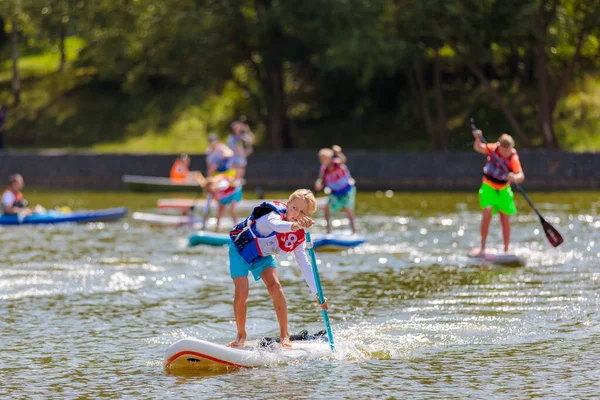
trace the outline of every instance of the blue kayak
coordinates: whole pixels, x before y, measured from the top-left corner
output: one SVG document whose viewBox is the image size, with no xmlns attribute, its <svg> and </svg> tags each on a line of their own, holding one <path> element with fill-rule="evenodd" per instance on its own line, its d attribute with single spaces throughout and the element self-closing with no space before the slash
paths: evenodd
<svg viewBox="0 0 600 400">
<path fill-rule="evenodd" d="M 355 236 L 329 234 L 322 236 L 316 236 L 312 243 L 315 250 L 324 251 L 336 251 L 348 249 L 359 245 L 365 242 L 365 239 Z M 223 234 L 204 231 L 198 231 L 190 236 L 189 241 L 189 246 L 205 245 L 216 246 L 229 245 L 230 238 L 228 234 Z"/>
<path fill-rule="evenodd" d="M 21 218 L 16 215 L 0 215 L 0 225 L 15 225 L 38 224 L 52 224 L 63 223 L 84 222 L 107 221 L 115 221 L 120 219 L 128 213 L 128 208 L 120 207 L 122 208 L 115 208 L 99 210 L 89 210 L 70 212 L 63 212 L 51 210 L 40 214 L 35 214 Z"/>
</svg>

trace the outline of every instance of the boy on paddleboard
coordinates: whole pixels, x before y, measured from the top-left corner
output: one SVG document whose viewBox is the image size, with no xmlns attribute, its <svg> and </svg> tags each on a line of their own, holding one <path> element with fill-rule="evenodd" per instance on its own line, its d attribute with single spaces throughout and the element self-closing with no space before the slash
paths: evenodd
<svg viewBox="0 0 600 400">
<path fill-rule="evenodd" d="M 326 187 L 330 190 L 328 197 L 328 202 L 324 209 L 324 212 L 327 225 L 327 233 L 331 233 L 331 228 L 330 213 L 340 210 L 344 210 L 349 219 L 353 234 L 356 233 L 353 210 L 354 210 L 356 191 L 355 183 L 346 164 L 346 157 L 342 152 L 340 146 L 335 145 L 330 149 L 325 147 L 319 151 L 319 160 L 321 164 L 320 168 L 319 177 L 315 183 L 315 190 L 319 191 Z"/>
<path fill-rule="evenodd" d="M 309 189 L 300 189 L 291 194 L 287 203 L 275 201 L 265 202 L 255 208 L 247 219 L 233 228 L 230 233 L 231 241 L 229 245 L 230 275 L 235 285 L 234 308 L 237 330 L 237 338 L 228 345 L 234 347 L 243 347 L 247 338 L 246 323 L 247 302 L 249 290 L 248 273 L 251 272 L 255 280 L 263 280 L 272 298 L 280 329 L 281 347 L 291 348 L 288 324 L 287 303 L 277 273 L 273 256 L 293 252 L 304 277 L 313 295 L 318 295 L 311 264 L 305 250 L 305 229 L 311 227 L 315 222 L 310 218 L 317 208 L 316 198 Z M 329 303 L 326 298 L 324 303 L 319 306 L 326 311 Z"/>
<path fill-rule="evenodd" d="M 238 181 L 233 179 L 230 175 L 224 173 L 211 176 L 208 180 L 207 190 L 218 203 L 218 208 L 215 227 L 215 232 L 218 232 L 220 226 L 220 222 L 228 206 L 229 212 L 234 224 L 237 224 L 237 215 L 235 207 L 236 203 L 242 200 L 242 188 Z M 203 226 L 206 226 L 206 220 L 209 215 L 204 215 Z"/>
<path fill-rule="evenodd" d="M 243 196 L 241 181 L 236 175 L 236 170 L 232 167 L 233 151 L 227 146 L 219 141 L 219 137 L 212 132 L 209 136 L 209 146 L 206 153 L 207 173 L 209 184 L 208 191 L 211 195 L 211 198 L 216 200 L 218 204 L 217 225 L 216 223 L 215 231 L 219 230 L 219 224 L 221 219 L 224 215 L 225 210 L 228 209 L 230 215 L 235 225 L 237 222 L 237 214 L 235 209 L 237 202 L 241 201 Z M 208 216 L 206 212 L 204 217 L 205 223 Z"/>
<path fill-rule="evenodd" d="M 475 141 L 473 146 L 475 151 L 488 156 L 487 161 L 483 169 L 483 181 L 479 191 L 480 206 L 482 210 L 480 255 L 485 254 L 486 242 L 492 216 L 499 213 L 502 228 L 504 247 L 504 252 L 508 251 L 510 240 L 510 223 L 509 216 L 517 213 L 514 197 L 510 184 L 523 182 L 525 178 L 514 143 L 513 138 L 507 134 L 503 134 L 499 137 L 498 142 L 486 144 L 481 141 L 482 130 L 472 130 Z M 501 166 L 506 166 L 508 173 Z"/>
</svg>

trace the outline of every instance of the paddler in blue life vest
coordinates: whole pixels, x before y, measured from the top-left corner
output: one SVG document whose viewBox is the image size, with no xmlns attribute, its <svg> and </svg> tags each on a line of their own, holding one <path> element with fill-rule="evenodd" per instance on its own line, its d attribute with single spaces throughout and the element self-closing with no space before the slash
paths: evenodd
<svg viewBox="0 0 600 400">
<path fill-rule="evenodd" d="M 293 253 L 313 296 L 317 297 L 317 291 L 311 264 L 305 250 L 305 229 L 311 227 L 314 223 L 310 216 L 316 211 L 317 204 L 313 193 L 307 189 L 299 189 L 291 194 L 287 203 L 275 201 L 265 202 L 255 208 L 247 219 L 233 228 L 230 233 L 231 240 L 229 247 L 230 275 L 235 285 L 234 310 L 238 337 L 228 345 L 234 347 L 243 347 L 247 337 L 246 326 L 247 302 L 249 290 L 248 275 L 250 271 L 256 280 L 263 280 L 272 299 L 280 329 L 280 343 L 283 348 L 291 348 L 288 326 L 287 302 L 277 272 L 273 255 Z M 328 310 L 328 300 L 320 305 L 323 310 Z"/>
<path fill-rule="evenodd" d="M 514 200 L 514 194 L 509 184 L 523 182 L 525 178 L 517 152 L 514 147 L 514 140 L 509 134 L 502 134 L 496 143 L 485 144 L 481 140 L 482 130 L 473 130 L 474 150 L 487 156 L 487 161 L 483 169 L 483 181 L 479 191 L 480 208 L 482 209 L 481 233 L 481 241 L 480 254 L 484 255 L 491 217 L 499 212 L 502 229 L 504 246 L 504 252 L 508 251 L 510 240 L 510 223 L 509 216 L 518 213 Z M 509 173 L 507 173 L 501 165 L 505 166 Z"/>
<path fill-rule="evenodd" d="M 217 221 L 215 231 L 219 229 L 220 221 L 224 214 L 227 208 L 235 225 L 237 223 L 236 204 L 243 198 L 242 183 L 236 174 L 236 170 L 232 166 L 233 151 L 226 145 L 219 141 L 219 137 L 216 134 L 212 133 L 208 136 L 209 144 L 206 154 L 207 174 L 209 184 L 207 189 L 213 199 L 217 200 L 218 206 Z M 206 223 L 207 216 L 205 212 L 204 219 Z"/>
<path fill-rule="evenodd" d="M 9 186 L 3 193 L 1 201 L 3 214 L 8 215 L 22 215 L 26 216 L 32 214 L 32 210 L 27 207 L 28 202 L 23 198 L 22 190 L 24 187 L 24 178 L 19 174 L 11 174 L 8 179 Z"/>
<path fill-rule="evenodd" d="M 355 183 L 346 164 L 347 158 L 342 152 L 340 146 L 335 145 L 330 148 L 324 148 L 319 151 L 318 155 L 321 166 L 320 165 L 319 177 L 315 183 L 315 190 L 319 191 L 326 187 L 330 192 L 328 196 L 328 202 L 324 209 L 327 233 L 331 233 L 331 227 L 330 214 L 339 210 L 343 210 L 348 216 L 353 234 L 356 234 L 354 210 L 356 191 Z"/>
</svg>

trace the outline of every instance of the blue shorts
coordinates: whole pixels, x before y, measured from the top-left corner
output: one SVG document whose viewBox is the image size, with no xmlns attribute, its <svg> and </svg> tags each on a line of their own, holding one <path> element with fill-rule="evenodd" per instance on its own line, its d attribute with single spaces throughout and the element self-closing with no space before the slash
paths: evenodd
<svg viewBox="0 0 600 400">
<path fill-rule="evenodd" d="M 219 204 L 225 205 L 229 205 L 230 204 L 234 201 L 239 202 L 242 200 L 242 188 L 241 186 L 235 190 L 232 194 L 224 198 L 219 200 Z"/>
<path fill-rule="evenodd" d="M 260 280 L 260 276 L 264 270 L 270 267 L 276 267 L 273 256 L 266 256 L 262 257 L 252 264 L 247 263 L 239 253 L 233 243 L 234 242 L 229 242 L 230 275 L 232 279 L 239 277 L 246 277 L 251 271 L 256 281 Z"/>
</svg>

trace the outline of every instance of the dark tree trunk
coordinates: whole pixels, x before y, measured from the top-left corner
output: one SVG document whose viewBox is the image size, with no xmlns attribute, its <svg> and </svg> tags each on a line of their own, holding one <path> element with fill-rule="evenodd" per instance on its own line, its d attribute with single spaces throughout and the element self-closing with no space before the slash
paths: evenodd
<svg viewBox="0 0 600 400">
<path fill-rule="evenodd" d="M 260 49 L 263 57 L 260 65 L 256 64 L 258 76 L 263 78 L 260 80 L 265 99 L 265 113 L 264 118 L 267 136 L 274 150 L 280 150 L 294 147 L 294 142 L 287 114 L 288 102 L 285 90 L 284 59 L 283 53 L 284 49 L 283 34 L 279 21 L 270 16 L 268 12 L 271 7 L 271 0 L 257 0 L 255 4 L 257 11 L 263 18 L 268 27 L 265 31 Z"/>
<path fill-rule="evenodd" d="M 414 64 L 416 86 L 425 124 L 426 130 L 430 140 L 432 150 L 436 151 L 440 150 L 439 141 L 436 135 L 436 131 L 435 131 L 428 98 L 428 94 L 423 76 L 421 63 L 415 59 Z"/>
<path fill-rule="evenodd" d="M 16 106 L 20 104 L 20 99 L 21 91 L 19 73 L 18 65 L 19 57 L 19 42 L 18 23 L 16 16 L 13 16 L 12 21 L 12 31 L 11 35 L 12 49 L 12 92 L 14 99 L 14 105 Z"/>
<path fill-rule="evenodd" d="M 539 127 L 545 147 L 549 149 L 557 149 L 558 145 L 553 128 L 553 118 L 550 103 L 550 85 L 548 73 L 548 61 L 545 48 L 546 34 L 546 27 L 539 16 L 536 24 L 537 36 L 536 44 L 537 58 L 537 71 L 539 112 L 538 119 Z"/>
<path fill-rule="evenodd" d="M 266 127 L 267 135 L 273 149 L 280 150 L 284 148 L 284 137 L 283 133 L 285 128 L 285 114 L 282 69 L 273 67 L 267 71 L 267 80 L 265 90 L 267 111 L 266 120 Z"/>
<path fill-rule="evenodd" d="M 65 45 L 66 33 L 66 25 L 65 23 L 61 23 L 60 27 L 59 36 L 59 45 L 61 57 L 59 67 L 59 72 L 63 72 L 65 68 L 66 64 L 66 49 Z"/>
<path fill-rule="evenodd" d="M 440 150 L 447 151 L 448 137 L 446 122 L 446 114 L 441 79 L 441 58 L 439 54 L 439 48 L 436 48 L 434 58 L 434 71 L 433 75 L 434 89 L 437 113 L 438 133 L 438 146 Z"/>
</svg>

